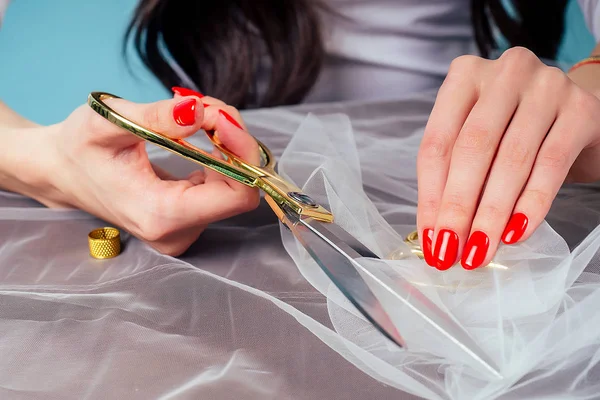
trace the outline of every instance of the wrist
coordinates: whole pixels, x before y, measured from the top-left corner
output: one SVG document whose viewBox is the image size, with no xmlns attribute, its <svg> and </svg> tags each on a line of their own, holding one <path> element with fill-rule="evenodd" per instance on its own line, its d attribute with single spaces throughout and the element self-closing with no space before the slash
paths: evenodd
<svg viewBox="0 0 600 400">
<path fill-rule="evenodd" d="M 55 181 L 58 175 L 58 154 L 52 138 L 56 129 L 55 125 L 46 127 L 29 127 L 5 128 L 0 131 L 0 138 L 4 146 L 3 157 L 0 158 L 0 189 L 20 194 L 31 198 L 49 207 L 63 207 L 68 206 L 61 191 Z"/>
<path fill-rule="evenodd" d="M 577 63 L 568 71 L 569 78 L 580 87 L 593 94 L 595 97 L 600 99 L 600 57 L 596 56 L 592 56 Z"/>
</svg>

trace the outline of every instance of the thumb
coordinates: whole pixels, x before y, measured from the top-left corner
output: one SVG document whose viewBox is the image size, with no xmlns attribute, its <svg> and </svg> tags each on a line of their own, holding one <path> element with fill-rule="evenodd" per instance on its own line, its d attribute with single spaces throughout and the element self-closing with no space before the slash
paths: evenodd
<svg viewBox="0 0 600 400">
<path fill-rule="evenodd" d="M 117 113 L 143 127 L 174 139 L 187 137 L 192 135 L 201 128 L 204 116 L 204 108 L 199 98 L 194 95 L 144 104 L 136 103 L 121 99 L 114 98 L 105 100 L 105 103 Z M 139 142 L 142 140 L 128 131 L 106 120 L 89 108 L 91 115 L 87 118 L 89 131 L 93 134 L 93 140 L 100 144 L 112 147 L 126 147 Z"/>
</svg>

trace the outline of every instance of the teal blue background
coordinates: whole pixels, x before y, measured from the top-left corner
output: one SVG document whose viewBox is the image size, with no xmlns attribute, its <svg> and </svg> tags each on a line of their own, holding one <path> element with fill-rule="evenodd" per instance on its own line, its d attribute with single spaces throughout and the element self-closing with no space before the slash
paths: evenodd
<svg viewBox="0 0 600 400">
<path fill-rule="evenodd" d="M 137 0 L 63 0 L 41 1 L 11 0 L 0 33 L 0 98 L 18 113 L 41 124 L 49 124 L 61 121 L 74 109 L 85 102 L 87 94 L 94 90 L 108 91 L 134 101 L 149 102 L 170 96 L 170 92 L 165 89 L 142 64 L 134 52 L 129 51 L 129 65 L 124 59 L 121 52 L 123 35 Z M 567 66 L 588 55 L 595 42 L 586 27 L 576 0 L 571 0 L 567 13 L 567 30 L 559 58 Z"/>
<path fill-rule="evenodd" d="M 0 31 L 0 98 L 18 113 L 41 124 L 55 123 L 62 120 L 79 105 L 85 103 L 88 93 L 95 90 L 111 92 L 133 101 L 148 102 L 166 98 L 171 95 L 143 65 L 133 51 L 128 52 L 129 58 L 128 63 L 122 56 L 123 36 L 136 4 L 137 0 L 63 0 L 41 1 L 11 0 Z"/>
</svg>

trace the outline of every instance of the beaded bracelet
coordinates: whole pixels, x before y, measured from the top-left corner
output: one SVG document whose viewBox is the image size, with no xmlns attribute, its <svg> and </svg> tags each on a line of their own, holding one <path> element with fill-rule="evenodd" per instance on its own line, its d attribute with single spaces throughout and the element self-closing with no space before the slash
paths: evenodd
<svg viewBox="0 0 600 400">
<path fill-rule="evenodd" d="M 584 59 L 578 62 L 572 66 L 569 70 L 569 72 L 571 72 L 580 67 L 584 65 L 591 64 L 600 64 L 600 55 L 595 55 L 597 56 L 591 56 Z"/>
</svg>

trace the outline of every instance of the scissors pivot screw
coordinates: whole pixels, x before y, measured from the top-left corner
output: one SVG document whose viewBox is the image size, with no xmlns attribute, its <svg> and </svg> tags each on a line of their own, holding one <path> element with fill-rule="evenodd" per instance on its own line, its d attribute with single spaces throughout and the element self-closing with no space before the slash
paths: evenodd
<svg viewBox="0 0 600 400">
<path fill-rule="evenodd" d="M 289 191 L 288 196 L 293 199 L 304 205 L 312 207 L 316 207 L 318 206 L 316 202 L 309 196 L 305 194 L 297 192 L 290 192 Z"/>
</svg>

